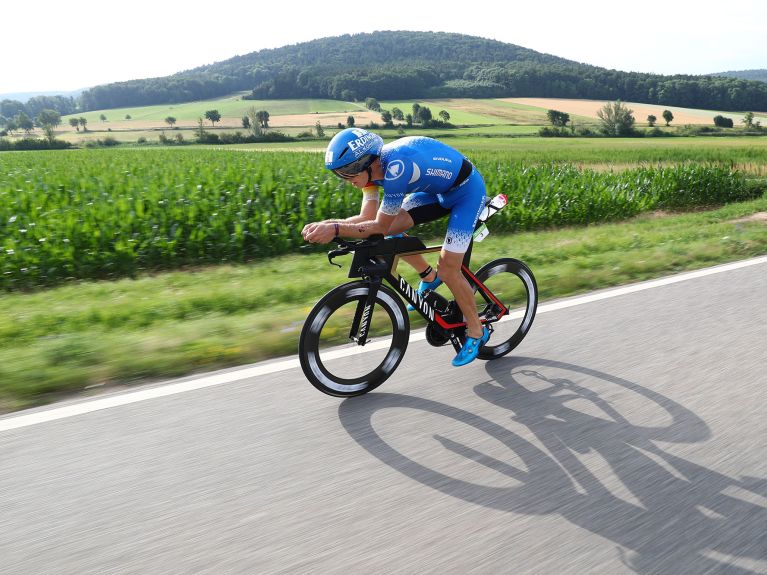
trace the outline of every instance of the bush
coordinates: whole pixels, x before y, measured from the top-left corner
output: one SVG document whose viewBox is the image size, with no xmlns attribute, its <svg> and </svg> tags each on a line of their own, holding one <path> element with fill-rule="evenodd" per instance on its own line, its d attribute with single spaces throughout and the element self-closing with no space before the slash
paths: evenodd
<svg viewBox="0 0 767 575">
<path fill-rule="evenodd" d="M 423 122 L 422 126 L 425 128 L 450 129 L 455 128 L 454 125 L 446 121 L 434 119 L 430 119 Z"/>
<path fill-rule="evenodd" d="M 120 145 L 120 141 L 119 143 L 114 137 L 108 136 L 103 139 L 92 140 L 85 143 L 85 148 L 114 147 Z"/>
<path fill-rule="evenodd" d="M 214 134 L 206 131 L 201 132 L 203 133 L 197 135 L 197 142 L 203 144 L 216 144 L 220 143 L 220 139 L 218 134 Z"/>
<path fill-rule="evenodd" d="M 647 137 L 670 137 L 674 135 L 669 132 L 664 131 L 657 127 L 654 127 L 653 129 L 645 131 L 644 135 Z"/>
<path fill-rule="evenodd" d="M 219 143 L 222 144 L 232 144 L 247 143 L 253 141 L 253 136 L 244 136 L 240 131 L 233 133 L 223 133 L 218 135 Z"/>
<path fill-rule="evenodd" d="M 15 150 L 22 151 L 47 150 L 66 149 L 72 147 L 71 143 L 60 140 L 55 140 L 51 141 L 44 139 L 25 138 L 20 140 L 12 141 L 0 137 L 0 151 L 11 151 Z"/>
<path fill-rule="evenodd" d="M 723 128 L 733 128 L 733 119 L 725 117 L 721 115 L 716 115 L 713 119 L 715 126 Z"/>
<path fill-rule="evenodd" d="M 295 138 L 289 136 L 281 132 L 272 131 L 266 133 L 259 137 L 254 139 L 255 142 L 284 142 L 295 141 Z"/>
<path fill-rule="evenodd" d="M 593 137 L 598 136 L 598 134 L 592 130 L 588 128 L 582 127 L 583 128 L 577 128 L 575 133 L 579 136 L 584 137 Z"/>
<path fill-rule="evenodd" d="M 570 137 L 575 135 L 571 130 L 564 128 L 546 126 L 540 128 L 538 132 L 539 136 L 544 137 Z"/>
</svg>

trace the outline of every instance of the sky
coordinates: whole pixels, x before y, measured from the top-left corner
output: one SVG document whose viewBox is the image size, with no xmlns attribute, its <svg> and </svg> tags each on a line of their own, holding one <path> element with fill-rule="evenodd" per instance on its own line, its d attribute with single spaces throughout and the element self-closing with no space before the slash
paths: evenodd
<svg viewBox="0 0 767 575">
<path fill-rule="evenodd" d="M 100 0 L 38 0 L 34 2 L 6 2 L 0 10 L 0 94 L 43 91 L 66 92 L 117 81 L 163 76 L 256 51 L 339 35 L 382 30 L 401 30 L 454 32 L 497 40 L 591 65 L 621 70 L 665 74 L 700 74 L 767 67 L 767 2 L 763 0 L 678 0 L 646 0 L 631 2 L 616 0 L 538 0 L 524 3 L 515 0 L 419 2 L 396 0 L 385 2 L 327 2 L 283 0 L 275 2 L 228 0 L 200 3 L 195 0 L 135 0 L 119 4 Z"/>
</svg>

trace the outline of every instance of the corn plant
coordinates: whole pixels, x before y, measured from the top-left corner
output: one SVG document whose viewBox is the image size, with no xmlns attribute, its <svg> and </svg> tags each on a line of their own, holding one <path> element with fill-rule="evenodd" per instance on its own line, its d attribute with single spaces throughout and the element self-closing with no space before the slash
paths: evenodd
<svg viewBox="0 0 767 575">
<path fill-rule="evenodd" d="M 71 280 L 131 277 L 143 272 L 230 262 L 244 262 L 294 252 L 306 246 L 299 233 L 306 222 L 345 217 L 359 212 L 360 193 L 323 170 L 321 154 L 309 152 L 255 152 L 205 149 L 119 150 L 83 150 L 4 153 L 0 155 L 0 288 L 6 290 L 39 288 Z M 688 164 L 665 168 L 641 167 L 621 172 L 597 172 L 555 163 L 528 165 L 509 161 L 502 152 L 481 152 L 472 158 L 485 178 L 489 195 L 507 193 L 510 205 L 493 221 L 494 229 L 512 231 L 625 219 L 646 210 L 721 204 L 754 196 L 741 174 L 728 166 Z M 440 235 L 446 223 L 434 222 L 414 231 L 423 235 Z"/>
</svg>

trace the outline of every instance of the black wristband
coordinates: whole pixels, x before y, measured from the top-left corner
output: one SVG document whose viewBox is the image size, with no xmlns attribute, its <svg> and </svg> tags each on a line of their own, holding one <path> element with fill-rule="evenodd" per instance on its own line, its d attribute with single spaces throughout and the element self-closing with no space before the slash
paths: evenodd
<svg viewBox="0 0 767 575">
<path fill-rule="evenodd" d="M 428 266 L 424 271 L 419 273 L 420 278 L 423 279 L 427 277 L 433 270 L 432 266 Z"/>
</svg>

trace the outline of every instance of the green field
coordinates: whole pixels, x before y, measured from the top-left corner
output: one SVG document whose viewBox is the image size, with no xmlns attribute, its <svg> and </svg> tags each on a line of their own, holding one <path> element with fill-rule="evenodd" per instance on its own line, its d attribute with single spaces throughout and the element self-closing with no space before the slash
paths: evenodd
<svg viewBox="0 0 767 575">
<path fill-rule="evenodd" d="M 224 118 L 241 119 L 250 107 L 269 111 L 272 125 L 280 126 L 279 116 L 307 114 L 346 113 L 352 114 L 367 111 L 363 103 L 331 100 L 242 100 L 243 92 L 222 98 L 188 103 L 112 109 L 87 112 L 63 117 L 65 124 L 70 117 L 86 117 L 90 126 L 102 125 L 101 114 L 107 116 L 107 121 L 123 123 L 128 115 L 135 121 L 154 121 L 161 128 L 167 116 L 173 116 L 180 122 L 196 122 L 208 110 L 217 109 Z M 421 105 L 430 107 L 435 118 L 441 110 L 446 110 L 451 115 L 450 122 L 459 125 L 494 125 L 498 124 L 543 125 L 547 123 L 545 109 L 491 99 L 465 99 L 431 100 L 418 100 Z M 380 101 L 381 108 L 389 110 L 397 106 L 406 114 L 411 113 L 414 100 L 408 101 Z M 308 117 L 306 126 L 313 125 Z"/>
<path fill-rule="evenodd" d="M 180 148 L 153 149 L 94 149 L 5 154 L 0 162 L 0 222 L 5 222 L 0 240 L 0 288 L 8 290 L 31 289 L 54 285 L 74 279 L 110 279 L 135 276 L 141 272 L 232 262 L 246 262 L 293 252 L 303 245 L 300 232 L 305 222 L 347 217 L 359 211 L 359 193 L 322 168 L 321 154 L 308 152 L 253 152 Z M 725 163 L 683 164 L 672 166 L 646 165 L 620 171 L 580 169 L 568 163 L 525 163 L 506 150 L 474 150 L 469 156 L 483 174 L 490 196 L 505 192 L 511 205 L 496 219 L 497 230 L 520 231 L 621 220 L 655 209 L 697 208 L 749 199 L 761 194 L 764 187 Z M 425 225 L 423 233 L 436 233 L 441 223 Z"/>
<path fill-rule="evenodd" d="M 434 118 L 438 120 L 440 111 L 444 110 L 450 114 L 450 123 L 457 125 L 531 125 L 539 126 L 547 124 L 546 110 L 540 108 L 490 99 L 436 99 L 419 102 L 423 106 L 429 107 Z M 382 101 L 381 105 L 383 109 L 390 110 L 397 107 L 407 114 L 412 112 L 413 101 Z"/>
<path fill-rule="evenodd" d="M 350 102 L 324 99 L 244 100 L 246 91 L 215 99 L 186 103 L 100 110 L 73 114 L 62 118 L 62 123 L 55 131 L 55 137 L 80 147 L 102 143 L 107 140 L 124 144 L 159 145 L 164 137 L 186 145 L 196 142 L 198 123 L 202 117 L 205 130 L 213 134 L 248 134 L 241 121 L 249 109 L 264 110 L 270 113 L 269 129 L 293 138 L 312 139 L 317 124 L 322 125 L 328 138 L 353 115 L 358 126 L 381 125 L 380 113 L 367 110 L 363 102 Z M 415 101 L 380 101 L 381 109 L 388 110 L 398 107 L 406 114 L 412 113 L 414 103 L 430 108 L 434 119 L 439 119 L 439 112 L 444 110 L 450 114 L 449 122 L 455 127 L 449 129 L 425 130 L 418 126 L 409 128 L 402 122 L 396 122 L 399 129 L 383 130 L 385 136 L 394 137 L 405 134 L 429 135 L 442 138 L 509 137 L 537 136 L 539 129 L 550 125 L 547 116 L 547 100 L 541 100 L 540 106 L 499 99 L 456 99 L 427 99 Z M 586 116 L 570 113 L 571 127 L 599 132 L 599 120 L 594 116 Z M 674 113 L 706 122 L 717 112 L 673 107 Z M 680 121 L 667 128 L 662 122 L 656 128 L 657 132 L 672 135 L 683 133 L 686 128 Z M 88 130 L 82 131 L 68 124 L 73 118 L 86 118 Z M 215 125 L 204 118 L 206 111 L 216 109 L 222 117 Z M 22 130 L 7 136 L 10 140 L 18 140 L 27 136 Z M 767 114 L 757 114 L 753 120 L 767 124 Z M 550 100 L 549 107 L 568 106 L 560 100 Z M 637 116 L 637 126 L 644 130 L 647 124 L 644 118 Z M 31 137 L 42 138 L 42 131 L 38 128 L 31 132 Z M 165 122 L 170 115 L 177 120 L 172 127 Z M 738 123 L 743 114 L 731 113 Z M 567 101 L 578 109 L 578 101 Z M 724 133 L 735 137 L 737 130 Z"/>
<path fill-rule="evenodd" d="M 707 162 L 731 164 L 743 171 L 757 175 L 767 175 L 767 137 L 739 137 L 649 138 L 572 138 L 504 137 L 491 134 L 478 134 L 470 129 L 445 132 L 425 131 L 428 135 L 441 139 L 460 150 L 471 158 L 474 153 L 487 151 L 503 153 L 509 161 L 536 163 L 564 162 L 587 166 L 597 166 L 601 169 L 622 169 L 642 164 L 665 165 L 687 162 Z M 325 144 L 321 141 L 305 141 L 280 144 L 244 144 L 231 147 L 244 150 L 265 150 L 322 151 Z M 400 136 L 394 130 L 379 130 L 387 142 Z"/>
<path fill-rule="evenodd" d="M 52 401 L 74 393 L 96 394 L 143 382 L 243 364 L 296 353 L 298 333 L 308 312 L 324 292 L 347 280 L 347 270 L 330 266 L 322 252 L 309 255 L 296 254 L 246 265 L 226 265 L 160 274 L 143 274 L 134 279 L 76 283 L 36 293 L 16 293 L 0 296 L 0 413 Z M 543 303 L 551 299 L 767 253 L 767 224 L 747 216 L 767 210 L 767 198 L 729 205 L 718 210 L 666 216 L 648 214 L 625 222 L 509 235 L 492 231 L 490 237 L 475 247 L 473 260 L 477 266 L 496 257 L 516 257 L 527 262 L 535 272 Z M 435 360 L 451 358 L 447 350 L 430 350 Z M 409 281 L 418 281 L 412 272 L 402 269 Z"/>
<path fill-rule="evenodd" d="M 94 129 L 98 126 L 103 127 L 100 117 L 103 113 L 109 122 L 125 123 L 126 116 L 131 116 L 131 121 L 149 121 L 155 123 L 157 127 L 168 127 L 164 122 L 166 117 L 173 116 L 180 122 L 197 122 L 198 118 L 203 117 L 206 110 L 217 109 L 224 118 L 241 119 L 252 106 L 260 110 L 268 110 L 272 117 L 300 114 L 316 114 L 334 112 L 352 113 L 364 110 L 364 104 L 345 102 L 333 100 L 243 100 L 241 96 L 246 93 L 240 93 L 221 98 L 187 103 L 113 109 L 85 112 L 63 117 L 62 121 L 66 124 L 71 117 L 86 117 L 89 129 Z"/>
<path fill-rule="evenodd" d="M 234 115 L 252 105 L 269 109 L 275 127 L 281 115 L 307 113 L 307 122 L 326 113 L 346 114 L 353 104 L 327 101 L 248 102 L 230 98 L 169 108 L 159 107 L 106 112 L 110 121 L 89 120 L 89 133 L 68 135 L 80 139 L 112 136 L 129 143 L 144 134 L 148 145 L 60 151 L 0 153 L 0 372 L 0 411 L 42 403 L 68 393 L 190 373 L 195 370 L 231 366 L 294 352 L 298 331 L 309 308 L 325 291 L 346 278 L 346 271 L 328 267 L 322 250 L 304 245 L 298 232 L 306 221 L 353 214 L 359 209 L 358 193 L 322 169 L 322 153 L 330 136 L 271 144 L 157 146 L 158 131 L 193 139 L 193 130 L 171 130 L 161 124 L 167 114 L 194 120 L 211 107 Z M 520 257 L 532 265 L 545 299 L 767 253 L 767 225 L 753 214 L 767 211 L 767 137 L 583 138 L 535 138 L 544 110 L 494 101 L 424 101 L 435 115 L 444 108 L 461 127 L 449 130 L 404 130 L 405 135 L 428 135 L 443 139 L 470 157 L 484 174 L 490 194 L 507 192 L 512 202 L 492 223 L 492 236 L 474 252 L 477 264 L 499 255 Z M 437 223 L 414 231 L 437 242 L 443 231 Z M 380 130 L 387 142 L 404 134 L 397 130 Z M 292 126 L 279 130 L 293 135 L 303 128 Z M 234 129 L 205 127 L 214 133 Z M 112 116 L 123 115 L 123 129 Z M 400 101 L 403 112 L 413 104 Z M 131 122 L 149 127 L 132 129 Z"/>
</svg>

